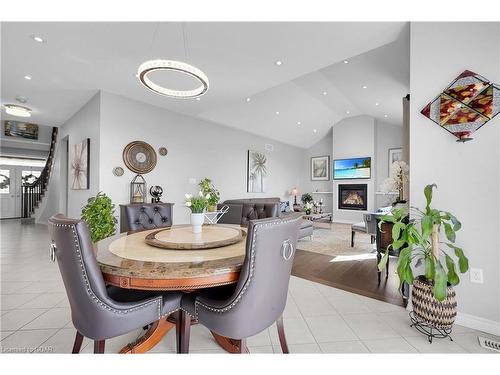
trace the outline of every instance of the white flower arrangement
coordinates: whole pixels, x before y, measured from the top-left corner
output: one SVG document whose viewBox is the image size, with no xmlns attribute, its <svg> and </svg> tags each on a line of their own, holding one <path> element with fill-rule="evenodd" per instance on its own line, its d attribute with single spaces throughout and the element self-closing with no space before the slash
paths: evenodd
<svg viewBox="0 0 500 375">
<path fill-rule="evenodd" d="M 185 206 L 189 208 L 190 208 L 192 213 L 203 213 L 207 207 L 208 205 L 208 199 L 210 198 L 210 194 L 206 194 L 205 196 L 201 190 L 196 197 L 191 194 L 185 194 Z"/>
<path fill-rule="evenodd" d="M 406 162 L 402 161 L 395 161 L 390 168 L 390 176 L 384 180 L 380 186 L 380 190 L 385 193 L 393 192 L 397 191 L 399 194 L 399 200 L 402 200 L 404 188 L 408 180 L 409 171 L 409 167 Z"/>
</svg>

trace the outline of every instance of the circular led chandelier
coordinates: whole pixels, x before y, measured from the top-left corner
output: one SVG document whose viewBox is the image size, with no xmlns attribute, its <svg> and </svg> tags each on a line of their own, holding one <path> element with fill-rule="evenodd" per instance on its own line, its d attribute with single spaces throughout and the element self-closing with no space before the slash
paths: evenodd
<svg viewBox="0 0 500 375">
<path fill-rule="evenodd" d="M 208 77 L 199 69 L 193 66 L 183 62 L 171 60 L 164 60 L 158 59 L 156 60 L 149 60 L 140 65 L 138 69 L 138 77 L 141 83 L 150 90 L 158 94 L 171 97 L 184 99 L 200 97 L 206 93 L 209 87 Z M 164 87 L 152 81 L 148 76 L 154 71 L 173 71 L 188 75 L 199 81 L 200 86 L 194 89 L 188 90 L 177 90 Z"/>
<path fill-rule="evenodd" d="M 4 107 L 5 107 L 5 111 L 6 113 L 14 116 L 23 117 L 30 117 L 31 115 L 31 109 L 27 107 L 22 106 L 13 104 L 5 104 Z"/>
</svg>

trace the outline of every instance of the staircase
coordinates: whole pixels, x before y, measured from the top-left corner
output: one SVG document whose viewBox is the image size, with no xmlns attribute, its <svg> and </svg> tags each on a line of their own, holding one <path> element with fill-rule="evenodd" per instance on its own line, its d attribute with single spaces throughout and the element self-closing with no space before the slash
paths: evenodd
<svg viewBox="0 0 500 375">
<path fill-rule="evenodd" d="M 53 164 L 57 138 L 58 128 L 53 127 L 50 147 L 46 163 L 39 177 L 32 183 L 23 183 L 21 190 L 21 223 L 33 223 L 34 219 L 32 216 L 36 208 L 38 208 L 47 189 Z"/>
</svg>

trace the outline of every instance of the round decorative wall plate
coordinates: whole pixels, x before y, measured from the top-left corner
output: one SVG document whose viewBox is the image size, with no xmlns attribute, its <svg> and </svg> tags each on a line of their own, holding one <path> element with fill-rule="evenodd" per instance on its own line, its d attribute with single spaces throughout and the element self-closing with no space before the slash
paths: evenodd
<svg viewBox="0 0 500 375">
<path fill-rule="evenodd" d="M 112 174 L 118 177 L 123 175 L 124 173 L 124 172 L 123 168 L 118 166 L 119 167 L 114 167 L 112 172 L 114 173 Z"/>
<path fill-rule="evenodd" d="M 166 147 L 160 147 L 158 150 L 159 154 L 162 156 L 166 156 L 168 153 L 168 151 Z"/>
<path fill-rule="evenodd" d="M 140 141 L 135 141 L 128 144 L 124 149 L 123 154 L 123 158 L 124 162 L 128 169 L 138 174 L 144 174 L 148 173 L 152 171 L 156 165 L 157 160 L 155 151 L 148 143 Z"/>
</svg>

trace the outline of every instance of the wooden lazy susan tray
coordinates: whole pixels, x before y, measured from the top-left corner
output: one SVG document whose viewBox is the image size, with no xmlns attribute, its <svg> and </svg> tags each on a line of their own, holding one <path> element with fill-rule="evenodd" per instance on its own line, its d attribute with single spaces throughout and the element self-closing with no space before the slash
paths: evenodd
<svg viewBox="0 0 500 375">
<path fill-rule="evenodd" d="M 204 225 L 201 233 L 197 234 L 192 232 L 191 226 L 183 226 L 166 228 L 155 231 L 147 235 L 145 239 L 146 243 L 153 246 L 166 249 L 180 250 L 209 249 L 227 246 L 241 241 L 246 233 L 238 226 L 218 225 Z"/>
</svg>

